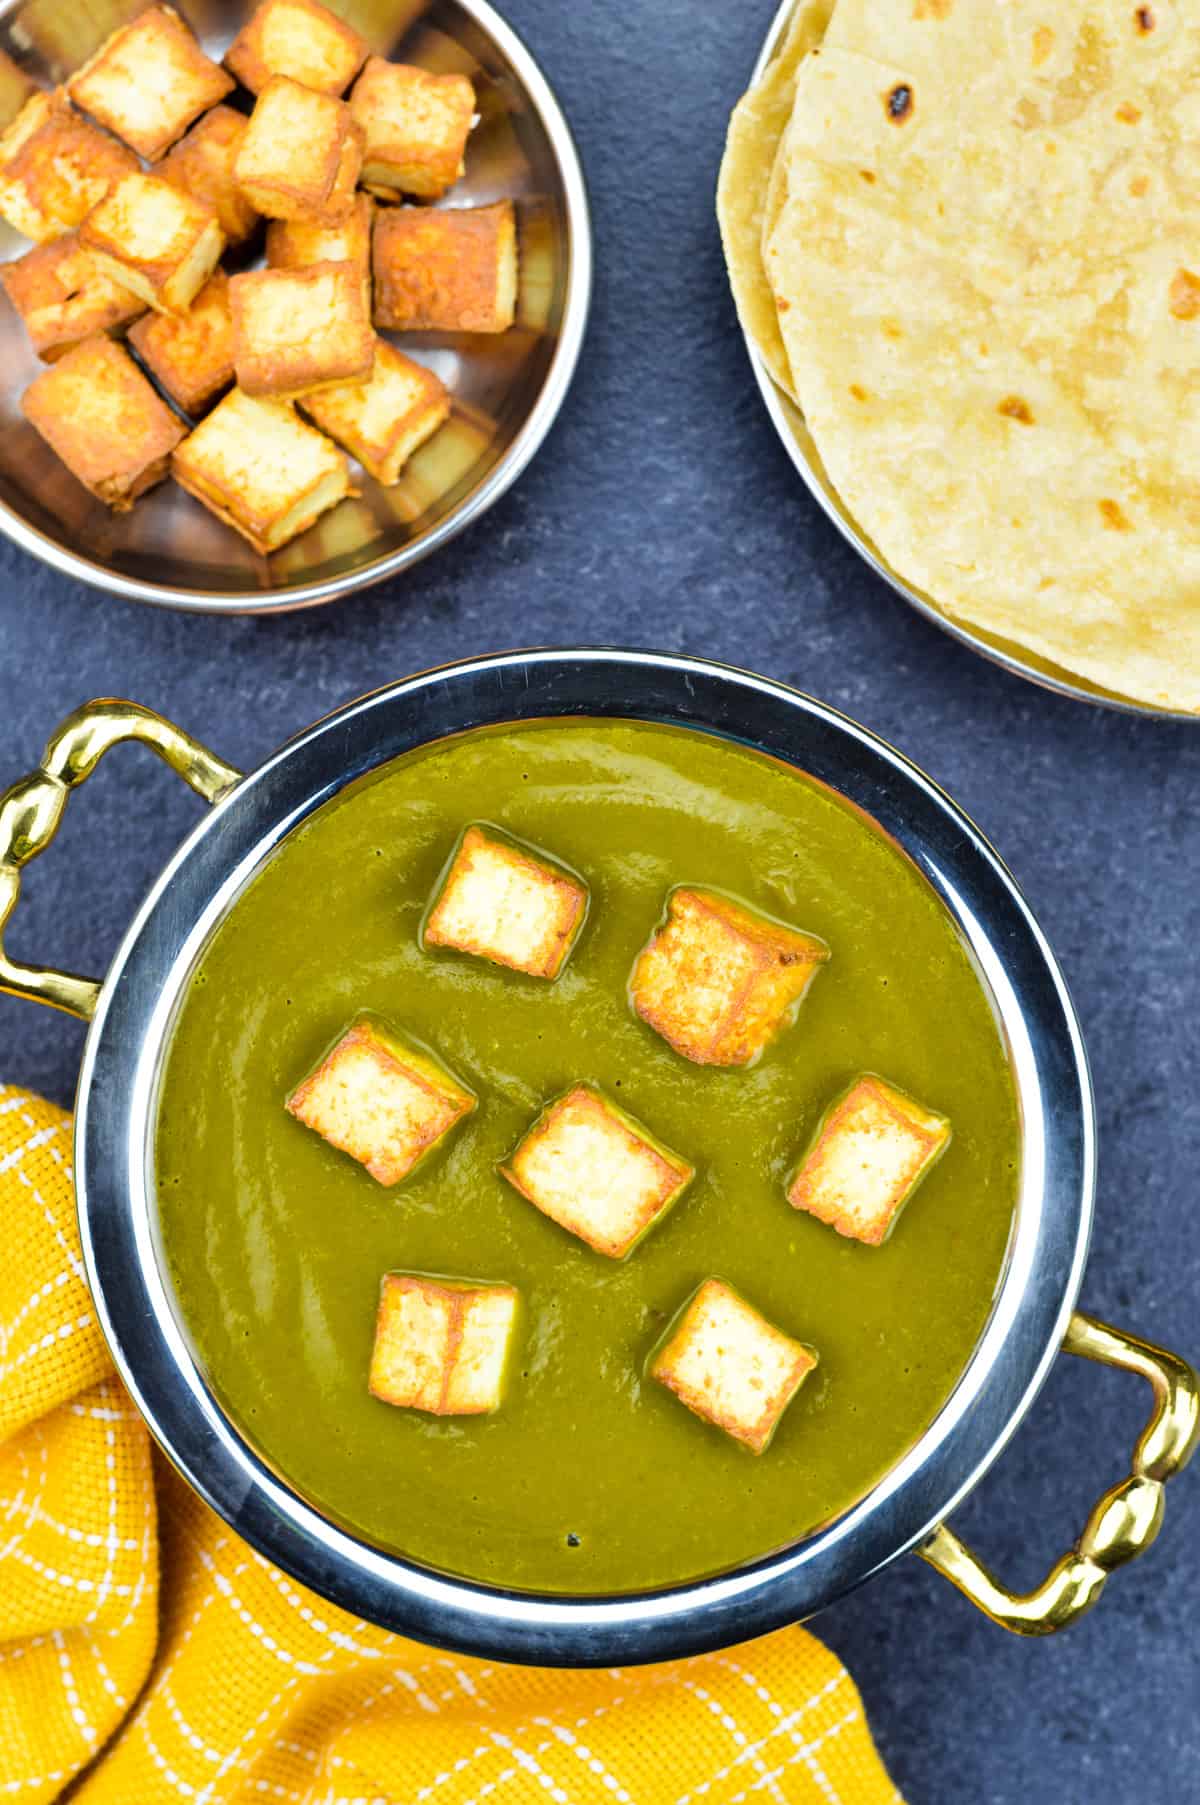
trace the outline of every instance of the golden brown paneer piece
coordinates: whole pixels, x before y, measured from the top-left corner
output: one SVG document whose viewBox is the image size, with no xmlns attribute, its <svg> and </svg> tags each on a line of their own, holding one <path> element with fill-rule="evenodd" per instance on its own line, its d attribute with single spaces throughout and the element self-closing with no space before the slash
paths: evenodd
<svg viewBox="0 0 1200 1805">
<path fill-rule="evenodd" d="M 362 66 L 369 46 L 362 36 L 318 0 L 263 0 L 234 40 L 224 59 L 226 65 L 253 94 L 258 94 L 272 76 L 285 76 L 309 89 L 334 97 L 341 95 Z"/>
<path fill-rule="evenodd" d="M 512 203 L 506 200 L 481 208 L 445 210 L 408 207 L 381 210 L 376 221 L 373 250 L 375 324 L 388 329 L 499 333 L 513 325 L 518 281 L 515 220 Z"/>
<path fill-rule="evenodd" d="M 459 74 L 438 74 L 410 65 L 391 63 L 378 56 L 369 57 L 350 97 L 351 112 L 367 133 L 362 178 L 364 185 L 383 199 L 397 199 L 403 195 L 436 200 L 464 174 L 465 147 L 475 116 L 475 91 L 469 78 Z"/>
<path fill-rule="evenodd" d="M 359 271 L 351 263 L 329 262 L 294 270 L 259 270 L 236 275 L 230 281 L 234 358 L 239 387 L 248 395 L 294 398 L 336 384 L 365 380 L 371 375 L 377 342 L 369 324 Z"/>
<path fill-rule="evenodd" d="M 231 76 L 205 55 L 191 30 L 171 6 L 155 4 L 112 34 L 67 84 L 72 101 L 149 162 L 159 159 L 199 116 L 224 98 L 235 86 Z"/>
<path fill-rule="evenodd" d="M 41 243 L 76 229 L 116 182 L 139 167 L 133 153 L 78 115 L 59 94 L 33 94 L 0 138 L 0 214 L 20 233 Z"/>
<path fill-rule="evenodd" d="M 400 1182 L 476 1105 L 475 1097 L 436 1057 L 406 1041 L 370 1016 L 359 1016 L 310 1075 L 286 1101 L 289 1112 L 333 1146 L 358 1161 L 379 1184 L 390 1187 Z"/>
<path fill-rule="evenodd" d="M 623 1260 L 678 1200 L 695 1176 L 695 1168 L 660 1142 L 647 1128 L 592 1087 L 578 1084 L 544 1110 L 500 1169 L 503 1176 L 540 1211 L 602 1255 Z"/>
<path fill-rule="evenodd" d="M 158 176 L 141 173 L 126 175 L 88 215 L 80 230 L 80 242 L 94 255 L 103 268 L 156 311 L 177 315 L 186 310 L 217 264 L 224 245 L 215 211 Z"/>
<path fill-rule="evenodd" d="M 271 218 L 300 219 L 329 214 L 330 205 L 349 211 L 361 156 L 362 136 L 355 131 L 348 106 L 335 98 L 316 93 L 285 77 L 272 77 L 261 91 L 235 159 L 235 178 L 256 209 Z"/>
<path fill-rule="evenodd" d="M 0 129 L 7 126 L 16 116 L 29 97 L 38 90 L 38 84 L 4 51 L 0 49 Z"/>
<path fill-rule="evenodd" d="M 254 230 L 260 216 L 236 182 L 233 166 L 248 122 L 244 116 L 228 106 L 219 105 L 203 116 L 157 166 L 156 173 L 215 210 L 225 240 L 232 245 L 244 242 Z"/>
<path fill-rule="evenodd" d="M 29 335 L 35 351 L 44 362 L 54 362 L 75 345 L 98 333 L 117 336 L 145 311 L 144 304 L 126 288 L 112 279 L 80 245 L 77 233 L 71 233 L 36 246 L 20 258 L 0 267 L 0 278 Z"/>
<path fill-rule="evenodd" d="M 634 964 L 629 991 L 636 1012 L 679 1053 L 698 1065 L 748 1066 L 791 1021 L 816 972 L 829 958 L 829 949 L 821 939 L 771 919 L 716 891 L 680 886 L 669 895 L 666 918 Z"/>
<path fill-rule="evenodd" d="M 791 1205 L 863 1244 L 876 1247 L 888 1238 L 900 1211 L 950 1142 L 952 1131 L 948 1119 L 928 1109 L 874 1074 L 861 1075 L 825 1114 L 812 1143 L 790 1185 L 788 1195 Z"/>
<path fill-rule="evenodd" d="M 359 266 L 365 279 L 369 281 L 371 232 L 375 203 L 369 195 L 359 191 L 349 211 L 337 221 L 325 223 L 319 219 L 295 220 L 272 220 L 268 225 L 266 237 L 267 267 L 285 269 L 303 268 L 318 262 L 352 262 Z"/>
<path fill-rule="evenodd" d="M 354 492 L 346 457 L 323 435 L 300 420 L 289 403 L 246 396 L 235 387 L 173 453 L 171 470 L 177 482 L 240 534 L 265 556 L 305 531 L 320 515 Z"/>
<path fill-rule="evenodd" d="M 361 166 L 364 137 L 361 127 L 351 120 L 347 134 L 344 138 L 334 183 L 323 206 L 309 216 L 316 224 L 335 225 L 345 219 L 353 209 L 358 193 L 357 184 Z"/>
<path fill-rule="evenodd" d="M 724 1281 L 710 1277 L 694 1293 L 651 1358 L 648 1371 L 696 1415 L 719 1428 L 758 1455 L 765 1451 L 788 1404 L 819 1360 L 813 1349 L 778 1330 Z"/>
<path fill-rule="evenodd" d="M 376 340 L 373 372 L 366 382 L 329 387 L 305 397 L 300 404 L 312 421 L 358 460 L 368 474 L 387 486 L 396 483 L 411 455 L 436 432 L 450 414 L 450 399 L 444 385 L 435 374 L 398 352 L 386 340 Z"/>
<path fill-rule="evenodd" d="M 169 456 L 186 430 L 123 348 L 101 334 L 74 347 L 34 380 L 22 398 L 22 412 L 78 480 L 115 512 L 127 512 L 136 498 L 167 475 Z"/>
<path fill-rule="evenodd" d="M 581 878 L 520 842 L 478 823 L 467 826 L 442 877 L 422 929 L 425 944 L 452 948 L 543 979 L 557 978 L 587 915 L 588 890 Z"/>
<path fill-rule="evenodd" d="M 510 1285 L 451 1280 L 410 1273 L 390 1273 L 383 1278 L 369 1380 L 370 1394 L 388 1404 L 442 1416 L 491 1413 L 501 1405 L 519 1307 L 519 1293 Z"/>
<path fill-rule="evenodd" d="M 304 268 L 320 262 L 350 262 L 360 273 L 369 318 L 371 309 L 371 240 L 375 201 L 359 190 L 349 211 L 337 222 L 327 224 L 318 219 L 288 221 L 274 220 L 269 223 L 266 236 L 267 267 L 283 269 Z"/>
<path fill-rule="evenodd" d="M 226 273 L 219 269 L 214 272 L 186 312 L 178 316 L 149 313 L 130 332 L 130 341 L 138 356 L 178 407 L 196 417 L 234 382 L 233 337 Z"/>
</svg>

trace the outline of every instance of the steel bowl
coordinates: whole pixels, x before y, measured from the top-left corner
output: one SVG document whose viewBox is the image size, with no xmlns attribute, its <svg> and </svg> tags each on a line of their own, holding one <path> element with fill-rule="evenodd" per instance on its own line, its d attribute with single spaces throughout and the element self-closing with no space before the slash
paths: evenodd
<svg viewBox="0 0 1200 1805">
<path fill-rule="evenodd" d="M 91 1018 L 78 1089 L 75 1172 L 83 1247 L 100 1321 L 120 1372 L 157 1440 L 189 1482 L 240 1535 L 290 1574 L 360 1616 L 429 1642 L 491 1658 L 578 1666 L 658 1660 L 730 1644 L 811 1615 L 909 1549 L 917 1549 L 998 1621 L 1029 1634 L 1060 1628 L 1096 1600 L 1109 1569 L 1149 1545 L 1161 1521 L 1163 1482 L 1189 1458 L 1200 1422 L 1198 1376 L 1174 1356 L 1092 1321 L 1075 1310 L 1093 1209 L 1095 1162 L 1094 1100 L 1078 1022 L 1057 962 L 1007 869 L 979 831 L 932 781 L 883 741 L 816 700 L 756 676 L 686 657 L 590 649 L 494 655 L 411 678 L 364 697 L 304 731 L 245 777 L 168 722 L 128 702 L 86 705 L 53 736 L 40 767 L 0 799 L 0 932 L 18 897 L 21 868 L 50 843 L 69 794 L 113 743 L 130 737 L 150 744 L 214 807 L 169 861 L 134 919 L 104 982 L 0 961 L 0 987 Z M 985 1330 L 953 1393 L 923 1436 L 870 1493 L 833 1522 L 769 1556 L 698 1582 L 615 1596 L 548 1596 L 467 1582 L 382 1551 L 327 1520 L 280 1477 L 220 1409 L 192 1355 L 157 1246 L 153 1133 L 165 1054 L 175 1017 L 210 936 L 281 841 L 347 785 L 390 760 L 465 729 L 569 716 L 649 719 L 720 736 L 789 763 L 867 813 L 910 859 L 953 919 L 996 1009 L 1018 1090 L 1022 1136 L 1020 1193 L 1003 1274 Z M 1136 1371 L 1153 1385 L 1154 1415 L 1133 1456 L 1130 1476 L 1098 1503 L 1081 1540 L 1032 1594 L 1013 1595 L 981 1567 L 945 1521 L 1006 1445 L 1061 1349 Z"/>
<path fill-rule="evenodd" d="M 799 405 L 778 386 L 748 333 L 745 340 L 755 377 L 769 416 L 788 455 L 810 494 L 844 537 L 884 582 L 914 609 L 952 637 L 999 666 L 1050 691 L 1131 714 L 1196 722 L 1200 717 L 1190 710 L 1158 707 L 1103 688 L 1017 644 L 960 621 L 947 614 L 930 595 L 911 584 L 891 567 L 843 502 L 828 475 Z M 751 87 L 761 82 L 782 44 L 798 0 L 783 0 L 770 26 L 749 81 Z"/>
<path fill-rule="evenodd" d="M 364 476 L 361 497 L 345 501 L 272 557 L 262 557 L 171 481 L 159 485 L 124 515 L 114 515 L 71 476 L 20 413 L 20 397 L 40 367 L 14 309 L 0 296 L 0 363 L 9 373 L 0 395 L 0 531 L 64 574 L 124 597 L 163 606 L 224 613 L 283 611 L 318 604 L 397 574 L 425 557 L 483 515 L 514 483 L 544 441 L 560 409 L 578 361 L 590 303 L 592 257 L 588 201 L 575 145 L 553 93 L 530 53 L 486 0 L 343 0 L 338 9 L 387 57 L 473 76 L 481 117 L 468 146 L 466 174 L 447 199 L 448 206 L 473 205 L 510 195 L 516 201 L 521 262 L 517 322 L 503 335 L 406 334 L 396 341 L 445 380 L 455 398 L 452 418 L 410 461 L 399 484 L 386 488 Z M 61 83 L 119 25 L 142 10 L 146 0 L 97 0 L 80 11 L 51 0 L 0 0 L 0 47 L 42 84 Z M 211 56 L 220 57 L 257 0 L 181 0 L 179 7 Z M 0 261 L 22 254 L 29 246 L 0 221 Z"/>
</svg>

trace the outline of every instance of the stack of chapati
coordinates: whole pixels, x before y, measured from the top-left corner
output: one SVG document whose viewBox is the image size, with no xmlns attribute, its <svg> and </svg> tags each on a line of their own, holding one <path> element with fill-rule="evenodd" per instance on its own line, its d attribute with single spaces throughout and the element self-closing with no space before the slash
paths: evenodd
<svg viewBox="0 0 1200 1805">
<path fill-rule="evenodd" d="M 891 567 L 947 614 L 1021 646 L 1101 687 L 1156 706 L 1200 712 L 1200 5 L 1158 0 L 801 0 L 778 58 L 734 114 L 719 190 L 723 236 L 741 316 L 777 382 L 799 403 L 834 490 Z"/>
</svg>

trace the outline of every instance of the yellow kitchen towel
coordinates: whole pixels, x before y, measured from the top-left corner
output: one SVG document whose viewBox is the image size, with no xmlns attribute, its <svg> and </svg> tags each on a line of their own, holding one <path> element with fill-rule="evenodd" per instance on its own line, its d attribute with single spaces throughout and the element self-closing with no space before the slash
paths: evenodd
<svg viewBox="0 0 1200 1805">
<path fill-rule="evenodd" d="M 41 1805 L 71 1786 L 72 1805 L 217 1805 L 288 1801 L 303 1805 L 504 1805 L 504 1800 L 549 1800 L 561 1805 L 742 1805 L 885 1805 L 898 1799 L 872 1744 L 857 1691 L 840 1663 L 814 1638 L 795 1628 L 724 1653 L 654 1667 L 588 1672 L 509 1667 L 446 1655 L 357 1621 L 298 1586 L 233 1535 L 152 1452 L 147 1433 L 113 1373 L 88 1296 L 75 1221 L 68 1116 L 35 1097 L 0 1085 L 0 1531 L 0 1804 Z"/>
</svg>

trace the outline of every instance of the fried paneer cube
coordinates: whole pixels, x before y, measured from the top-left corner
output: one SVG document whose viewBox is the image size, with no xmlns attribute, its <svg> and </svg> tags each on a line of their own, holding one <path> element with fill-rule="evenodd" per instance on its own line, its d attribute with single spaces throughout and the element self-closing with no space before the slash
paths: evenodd
<svg viewBox="0 0 1200 1805">
<path fill-rule="evenodd" d="M 71 100 L 148 161 L 158 160 L 198 116 L 223 99 L 235 85 L 231 77 L 205 55 L 191 30 L 170 6 L 154 5 L 114 33 L 67 83 Z"/>
<path fill-rule="evenodd" d="M 460 74 L 438 74 L 410 65 L 391 63 L 378 56 L 369 57 L 349 99 L 354 116 L 366 132 L 366 145 L 362 177 L 363 184 L 386 200 L 408 194 L 425 200 L 439 198 L 463 175 L 466 143 L 475 117 L 475 91 L 469 78 Z"/>
<path fill-rule="evenodd" d="M 363 64 L 369 47 L 361 35 L 318 0 L 263 0 L 234 40 L 224 59 L 226 65 L 253 94 L 258 94 L 272 76 L 284 76 L 319 93 L 340 97 Z"/>
<path fill-rule="evenodd" d="M 41 243 L 76 229 L 91 210 L 102 201 L 112 185 L 139 167 L 132 153 L 78 115 L 58 94 L 33 94 L 0 138 L 0 213 L 18 232 Z"/>
<path fill-rule="evenodd" d="M 124 177 L 88 216 L 80 229 L 80 241 L 112 276 L 158 312 L 178 314 L 187 309 L 217 264 L 224 242 L 215 211 L 158 176 L 138 172 Z"/>
<path fill-rule="evenodd" d="M 352 262 L 359 267 L 365 280 L 369 281 L 371 233 L 375 204 L 370 196 L 360 191 L 348 212 L 336 222 L 325 222 L 319 219 L 297 220 L 274 220 L 269 223 L 266 238 L 266 255 L 268 267 L 284 269 L 302 268 L 320 262 Z"/>
<path fill-rule="evenodd" d="M 287 1100 L 288 1111 L 331 1145 L 359 1162 L 379 1184 L 389 1187 L 399 1183 L 450 1130 L 476 1107 L 476 1098 L 437 1058 L 409 1043 L 372 1018 L 363 1016 L 354 1022 L 318 1066 Z"/>
<path fill-rule="evenodd" d="M 876 1247 L 887 1239 L 904 1204 L 951 1141 L 951 1123 L 874 1074 L 860 1076 L 826 1113 L 811 1146 L 789 1186 L 788 1197 L 794 1207 L 833 1227 L 839 1234 Z"/>
<path fill-rule="evenodd" d="M 354 492 L 346 457 L 323 435 L 299 419 L 290 403 L 251 397 L 234 388 L 173 453 L 172 472 L 177 482 L 251 543 L 255 550 L 266 556 L 306 530 L 320 515 Z"/>
<path fill-rule="evenodd" d="M 214 210 L 227 243 L 239 244 L 249 237 L 258 223 L 259 214 L 237 184 L 233 166 L 248 122 L 245 117 L 228 106 L 219 105 L 203 116 L 173 148 L 158 166 L 156 173 Z"/>
<path fill-rule="evenodd" d="M 396 484 L 410 456 L 439 429 L 450 414 L 450 397 L 439 378 L 380 339 L 376 342 L 373 372 L 366 382 L 329 387 L 305 397 L 300 404 L 312 421 L 359 461 L 368 474 L 384 485 Z"/>
<path fill-rule="evenodd" d="M 466 828 L 444 873 L 424 923 L 423 938 L 427 944 L 452 948 L 540 978 L 553 979 L 560 973 L 585 918 L 589 892 L 580 878 L 515 840 L 477 823 Z"/>
<path fill-rule="evenodd" d="M 187 414 L 198 415 L 234 381 L 233 338 L 226 273 L 218 268 L 203 287 L 186 313 L 176 316 L 148 313 L 130 332 L 130 341 L 139 357 L 174 402 Z"/>
<path fill-rule="evenodd" d="M 360 274 L 368 317 L 371 311 L 371 241 L 375 201 L 368 195 L 359 190 L 349 211 L 336 222 L 326 223 L 319 219 L 287 221 L 273 219 L 267 227 L 266 254 L 268 268 L 299 269 L 323 262 L 350 262 Z"/>
<path fill-rule="evenodd" d="M 270 218 L 301 219 L 321 215 L 344 201 L 343 212 L 351 205 L 362 143 L 346 104 L 281 76 L 271 78 L 263 87 L 237 153 L 234 166 L 237 183 L 257 209 Z M 352 167 L 354 172 L 347 191 L 347 174 Z"/>
<path fill-rule="evenodd" d="M 670 1389 L 691 1412 L 724 1431 L 758 1455 L 765 1451 L 788 1404 L 819 1360 L 813 1349 L 778 1330 L 724 1281 L 711 1277 L 692 1295 L 650 1361 L 649 1374 Z"/>
<path fill-rule="evenodd" d="M 487 1414 L 501 1404 L 519 1306 L 519 1293 L 509 1285 L 442 1279 L 414 1273 L 389 1273 L 382 1282 L 369 1380 L 370 1394 L 385 1403 L 439 1415 Z"/>
<path fill-rule="evenodd" d="M 116 512 L 128 511 L 134 500 L 166 475 L 169 457 L 185 430 L 123 347 L 101 334 L 75 346 L 35 379 L 22 398 L 23 413 L 71 472 L 99 499 Z"/>
<path fill-rule="evenodd" d="M 230 281 L 234 358 L 239 387 L 248 395 L 294 398 L 331 385 L 368 379 L 373 367 L 376 343 L 367 314 L 360 274 L 352 263 L 327 262 L 295 270 L 268 269 L 235 275 Z"/>
<path fill-rule="evenodd" d="M 446 210 L 412 207 L 381 210 L 376 222 L 373 251 L 375 323 L 389 329 L 492 333 L 505 332 L 514 322 L 518 282 L 515 214 L 510 200 L 478 208 Z"/>
<path fill-rule="evenodd" d="M 20 258 L 0 267 L 0 280 L 24 324 L 37 354 L 46 362 L 54 362 L 75 345 L 96 334 L 105 333 L 115 336 L 146 311 L 143 303 L 109 275 L 79 243 L 77 233 L 71 233 L 34 247 Z"/>
<path fill-rule="evenodd" d="M 666 918 L 634 964 L 629 993 L 637 1013 L 680 1054 L 697 1064 L 740 1066 L 749 1065 L 791 1020 L 818 969 L 829 959 L 829 948 L 818 938 L 775 921 L 717 892 L 680 886 L 669 895 Z"/>
<path fill-rule="evenodd" d="M 334 225 L 345 219 L 353 209 L 358 191 L 357 184 L 361 167 L 364 136 L 361 128 L 352 119 L 343 142 L 334 183 L 324 204 L 310 216 L 316 224 Z"/>
<path fill-rule="evenodd" d="M 694 1167 L 659 1141 L 648 1129 L 592 1087 L 578 1084 L 544 1110 L 501 1169 L 502 1175 L 540 1211 L 602 1255 L 621 1261 L 678 1200 L 696 1175 Z"/>
</svg>

